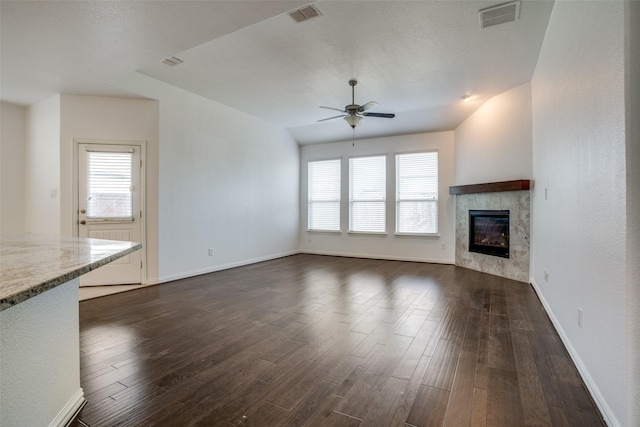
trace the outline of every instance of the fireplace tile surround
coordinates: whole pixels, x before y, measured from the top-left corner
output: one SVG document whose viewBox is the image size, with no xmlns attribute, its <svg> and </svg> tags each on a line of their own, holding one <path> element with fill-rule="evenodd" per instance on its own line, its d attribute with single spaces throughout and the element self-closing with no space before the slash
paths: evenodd
<svg viewBox="0 0 640 427">
<path fill-rule="evenodd" d="M 523 282 L 529 282 L 529 247 L 530 225 L 530 192 L 527 185 L 526 191 L 506 191 L 484 192 L 456 195 L 455 221 L 456 227 L 456 239 L 455 264 L 459 266 L 515 280 Z M 509 259 L 484 254 L 469 252 L 469 210 L 510 210 L 510 255 Z"/>
</svg>

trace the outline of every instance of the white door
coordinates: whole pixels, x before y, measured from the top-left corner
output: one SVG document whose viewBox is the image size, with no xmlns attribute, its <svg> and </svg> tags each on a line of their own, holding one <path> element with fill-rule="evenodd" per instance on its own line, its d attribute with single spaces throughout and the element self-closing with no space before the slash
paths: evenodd
<svg viewBox="0 0 640 427">
<path fill-rule="evenodd" d="M 105 144 L 81 143 L 78 147 L 78 236 L 82 237 L 124 241 L 141 242 L 143 237 L 142 192 L 142 145 Z M 92 286 L 126 284 L 141 284 L 142 270 L 141 251 L 136 251 L 80 277 L 80 286 Z"/>
</svg>

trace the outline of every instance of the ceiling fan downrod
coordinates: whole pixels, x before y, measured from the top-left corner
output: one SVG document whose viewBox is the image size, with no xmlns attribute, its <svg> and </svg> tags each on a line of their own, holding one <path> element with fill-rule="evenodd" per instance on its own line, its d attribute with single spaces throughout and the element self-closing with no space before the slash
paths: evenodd
<svg viewBox="0 0 640 427">
<path fill-rule="evenodd" d="M 350 80 L 349 83 L 352 89 L 352 105 L 355 105 L 355 96 L 354 93 L 356 84 L 357 86 L 357 81 L 355 80 Z"/>
<path fill-rule="evenodd" d="M 357 114 L 360 107 L 355 104 L 355 86 L 357 85 L 357 81 L 352 79 L 348 82 L 352 89 L 352 104 L 346 106 L 345 111 L 348 115 L 344 119 L 355 132 L 355 127 L 360 123 L 361 117 Z"/>
</svg>

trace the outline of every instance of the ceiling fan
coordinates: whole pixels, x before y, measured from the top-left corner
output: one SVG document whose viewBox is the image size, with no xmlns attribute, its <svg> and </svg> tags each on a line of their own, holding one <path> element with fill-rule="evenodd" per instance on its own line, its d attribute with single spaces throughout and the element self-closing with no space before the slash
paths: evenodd
<svg viewBox="0 0 640 427">
<path fill-rule="evenodd" d="M 320 122 L 342 117 L 354 129 L 360 122 L 363 117 L 395 118 L 395 114 L 391 113 L 382 113 L 368 112 L 366 111 L 378 105 L 378 103 L 374 101 L 367 102 L 366 104 L 362 105 L 355 104 L 354 95 L 354 89 L 357 84 L 357 80 L 350 80 L 349 83 L 352 89 L 352 103 L 346 106 L 342 109 L 324 106 L 319 106 L 321 108 L 339 111 L 344 114 L 339 115 L 319 120 L 317 121 Z"/>
</svg>

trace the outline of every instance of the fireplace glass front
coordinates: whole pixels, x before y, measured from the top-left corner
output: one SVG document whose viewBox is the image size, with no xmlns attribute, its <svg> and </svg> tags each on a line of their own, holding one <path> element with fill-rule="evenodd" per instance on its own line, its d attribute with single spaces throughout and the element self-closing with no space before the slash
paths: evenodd
<svg viewBox="0 0 640 427">
<path fill-rule="evenodd" d="M 469 251 L 506 258 L 509 258 L 509 210 L 469 210 Z"/>
</svg>

